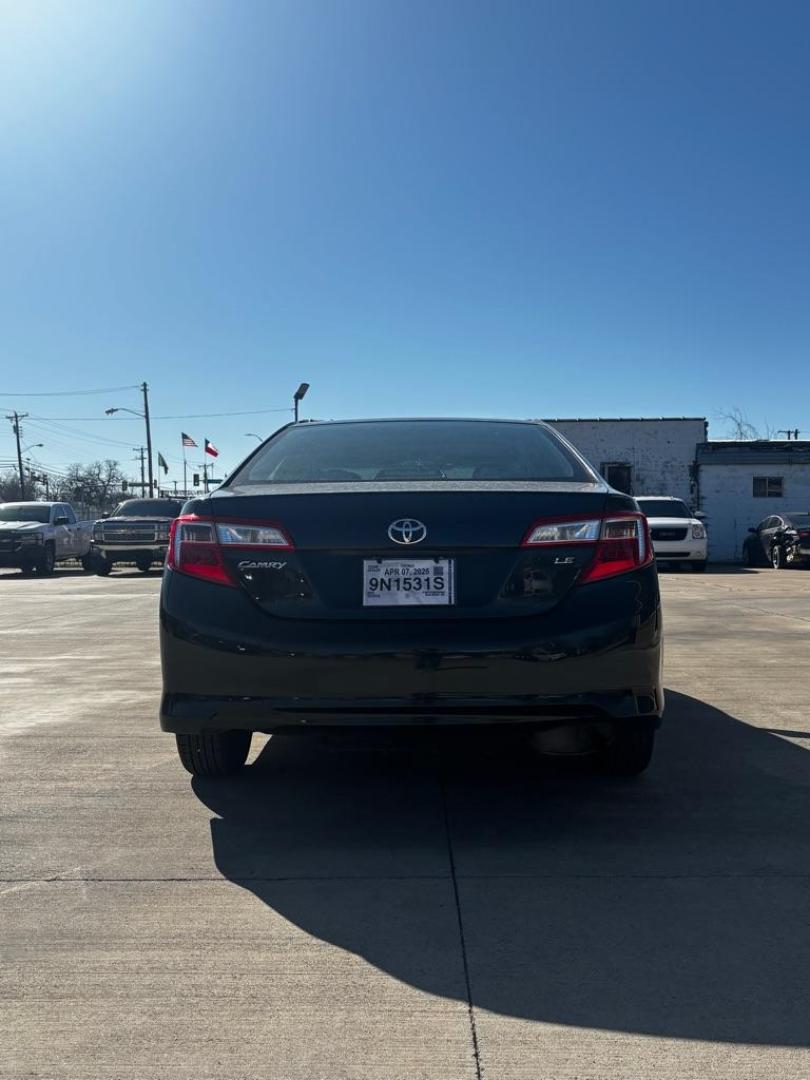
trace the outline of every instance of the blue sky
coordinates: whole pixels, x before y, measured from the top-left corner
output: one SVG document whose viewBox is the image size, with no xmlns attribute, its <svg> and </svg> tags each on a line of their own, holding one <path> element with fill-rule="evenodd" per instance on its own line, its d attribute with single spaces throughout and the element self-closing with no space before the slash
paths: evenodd
<svg viewBox="0 0 810 1080">
<path fill-rule="evenodd" d="M 383 0 L 235 0 L 3 1 L 0 14 L 0 405 L 39 416 L 24 432 L 48 464 L 113 455 L 126 461 L 142 436 L 137 418 L 100 420 L 105 405 L 138 406 L 137 392 L 34 398 L 23 393 L 129 386 L 148 379 L 156 416 L 283 409 L 302 378 L 312 383 L 305 416 L 474 414 L 510 416 L 707 415 L 738 407 L 758 426 L 810 428 L 807 372 L 810 347 L 810 6 L 804 3 L 631 0 L 480 3 Z M 177 468 L 180 429 L 218 444 L 227 470 L 253 443 L 243 433 L 273 431 L 286 413 L 155 421 L 155 443 Z M 11 427 L 2 420 L 0 460 L 12 454 Z"/>
</svg>

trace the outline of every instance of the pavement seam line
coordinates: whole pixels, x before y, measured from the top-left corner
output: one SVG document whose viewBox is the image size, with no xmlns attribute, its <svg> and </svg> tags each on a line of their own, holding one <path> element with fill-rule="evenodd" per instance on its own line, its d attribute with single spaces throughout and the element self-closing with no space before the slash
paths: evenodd
<svg viewBox="0 0 810 1080">
<path fill-rule="evenodd" d="M 443 774 L 440 781 L 443 813 L 446 834 L 448 858 L 456 912 L 467 1001 L 468 1018 L 470 1026 L 476 1080 L 482 1080 L 483 1075 L 474 1008 L 464 928 L 452 841 L 446 787 Z"/>
</svg>

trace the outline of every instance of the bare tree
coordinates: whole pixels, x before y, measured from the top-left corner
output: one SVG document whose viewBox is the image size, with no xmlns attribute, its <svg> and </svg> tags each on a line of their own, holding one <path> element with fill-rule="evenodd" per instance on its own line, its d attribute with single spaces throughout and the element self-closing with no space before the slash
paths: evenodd
<svg viewBox="0 0 810 1080">
<path fill-rule="evenodd" d="M 753 441 L 768 438 L 769 434 L 762 435 L 758 430 L 748 419 L 738 406 L 718 413 L 717 419 L 724 422 L 729 438 L 738 441 Z"/>
<path fill-rule="evenodd" d="M 76 464 L 69 465 L 64 476 L 52 489 L 52 498 L 70 500 L 102 508 L 109 508 L 120 499 L 124 477 L 118 462 L 108 459 L 84 465 Z"/>
<path fill-rule="evenodd" d="M 5 471 L 0 477 L 0 502 L 11 502 L 18 501 L 20 489 L 19 484 L 19 478 L 16 471 Z"/>
</svg>

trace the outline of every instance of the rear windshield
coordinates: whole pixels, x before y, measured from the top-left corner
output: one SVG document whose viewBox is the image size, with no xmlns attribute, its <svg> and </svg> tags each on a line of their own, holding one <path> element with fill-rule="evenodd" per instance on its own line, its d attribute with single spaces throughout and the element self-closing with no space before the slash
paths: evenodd
<svg viewBox="0 0 810 1080">
<path fill-rule="evenodd" d="M 154 500 L 133 500 L 122 503 L 115 509 L 113 516 L 118 517 L 124 516 L 143 517 L 158 517 L 173 518 L 179 516 L 181 509 L 181 505 L 178 501 L 165 499 L 156 499 Z"/>
<path fill-rule="evenodd" d="M 691 518 L 692 514 L 687 506 L 681 500 L 669 500 L 639 499 L 638 503 L 643 514 L 649 518 Z"/>
<path fill-rule="evenodd" d="M 50 504 L 42 504 L 32 503 L 30 504 L 0 504 L 0 521 L 13 522 L 27 522 L 48 523 L 50 515 Z"/>
<path fill-rule="evenodd" d="M 530 424 L 504 422 L 411 420 L 308 425 L 289 428 L 262 447 L 230 481 L 236 484 L 290 484 L 426 480 L 585 481 L 595 479 L 561 441 L 544 428 Z"/>
</svg>

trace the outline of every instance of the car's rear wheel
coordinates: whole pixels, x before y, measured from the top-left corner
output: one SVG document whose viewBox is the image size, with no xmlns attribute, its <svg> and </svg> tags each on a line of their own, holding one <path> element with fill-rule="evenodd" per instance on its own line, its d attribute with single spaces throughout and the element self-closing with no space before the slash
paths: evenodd
<svg viewBox="0 0 810 1080">
<path fill-rule="evenodd" d="M 655 728 L 653 722 L 628 725 L 618 724 L 614 729 L 612 736 L 597 755 L 597 763 L 599 770 L 606 775 L 631 777 L 638 775 L 648 767 L 653 753 L 655 738 Z"/>
<path fill-rule="evenodd" d="M 197 734 L 177 734 L 176 739 L 178 754 L 185 769 L 193 775 L 215 777 L 233 774 L 239 771 L 244 765 L 250 749 L 252 733 L 247 731 L 226 731 L 224 732 L 205 732 Z"/>
<path fill-rule="evenodd" d="M 705 572 L 707 564 L 707 562 L 704 558 L 704 560 L 692 560 L 690 564 L 692 571 L 697 572 Z"/>
<path fill-rule="evenodd" d="M 771 554 L 771 563 L 774 569 L 778 570 L 784 568 L 786 564 L 785 551 L 780 545 L 777 544 L 772 547 Z"/>
<path fill-rule="evenodd" d="M 746 544 L 743 551 L 743 561 L 748 568 L 756 568 L 758 564 L 757 560 L 751 545 Z"/>
<path fill-rule="evenodd" d="M 153 561 L 151 557 L 143 556 L 139 556 L 135 561 L 136 568 L 143 573 L 147 573 L 150 571 Z"/>
</svg>

